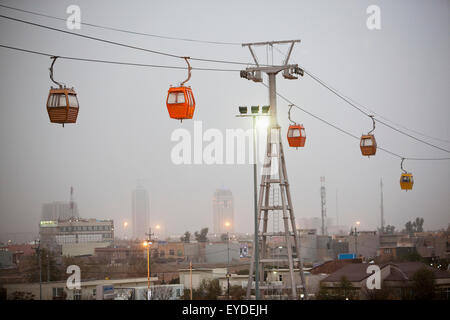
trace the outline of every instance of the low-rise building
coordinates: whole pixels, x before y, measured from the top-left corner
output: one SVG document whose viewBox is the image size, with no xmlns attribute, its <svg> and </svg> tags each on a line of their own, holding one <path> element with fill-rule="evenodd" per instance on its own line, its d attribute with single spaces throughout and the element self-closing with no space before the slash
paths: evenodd
<svg viewBox="0 0 450 320">
<path fill-rule="evenodd" d="M 67 220 L 41 221 L 39 230 L 41 245 L 43 247 L 67 256 L 93 255 L 97 247 L 107 247 L 113 244 L 114 236 L 114 225 L 113 220 L 83 219 L 78 218 L 71 218 Z"/>
<path fill-rule="evenodd" d="M 450 298 L 450 272 L 432 268 L 420 262 L 403 262 L 399 263 L 387 263 L 379 266 L 380 272 L 381 288 L 386 287 L 390 288 L 391 292 L 391 299 L 400 299 L 408 295 L 411 291 L 413 283 L 413 276 L 419 269 L 424 268 L 433 271 L 435 277 L 437 294 L 441 297 Z M 321 281 L 321 285 L 324 291 L 332 295 L 337 294 L 341 289 L 342 282 L 343 278 L 350 282 L 351 287 L 346 289 L 346 294 L 349 299 L 369 299 L 371 291 L 376 289 L 367 289 L 367 279 L 371 274 L 367 268 L 373 264 L 361 263 L 349 263 L 326 277 Z"/>
<path fill-rule="evenodd" d="M 185 288 L 190 288 L 192 282 L 192 289 L 198 289 L 203 280 L 208 281 L 222 277 L 226 277 L 227 269 L 225 268 L 196 268 L 194 269 L 180 269 L 179 274 L 180 284 L 183 284 Z"/>
<path fill-rule="evenodd" d="M 81 281 L 80 285 L 81 289 L 71 289 L 67 288 L 66 281 L 44 282 L 42 284 L 42 300 L 97 300 L 97 288 L 111 288 L 115 290 L 126 288 L 139 287 L 146 287 L 148 282 L 147 276 L 142 278 L 115 279 L 113 280 L 103 280 Z M 22 296 L 26 295 L 34 300 L 39 300 L 40 296 L 40 283 L 21 283 L 19 284 L 4 284 L 3 287 L 6 291 L 7 299 L 13 299 L 18 296 Z M 156 277 L 151 277 L 150 281 L 152 285 L 159 279 Z"/>
</svg>

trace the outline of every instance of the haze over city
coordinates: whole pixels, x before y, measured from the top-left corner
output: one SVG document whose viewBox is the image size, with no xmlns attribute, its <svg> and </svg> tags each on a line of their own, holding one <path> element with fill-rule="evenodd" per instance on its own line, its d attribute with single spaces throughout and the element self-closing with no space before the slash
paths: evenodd
<svg viewBox="0 0 450 320">
<path fill-rule="evenodd" d="M 194 70 L 189 83 L 195 92 L 196 106 L 194 119 L 181 122 L 168 118 L 166 104 L 168 86 L 186 79 L 186 70 L 158 69 L 58 60 L 55 65 L 55 77 L 77 89 L 80 108 L 77 123 L 63 127 L 49 122 L 45 105 L 51 83 L 48 75 L 51 59 L 0 47 L 0 95 L 1 99 L 0 118 L 0 233 L 37 232 L 43 204 L 55 201 L 69 201 L 71 185 L 81 218 L 114 219 L 117 235 L 122 236 L 122 222 L 131 220 L 133 191 L 139 183 L 149 192 L 150 225 L 162 225 L 168 234 L 181 234 L 188 230 L 193 232 L 213 225 L 213 194 L 217 188 L 226 187 L 234 194 L 234 231 L 244 233 L 253 231 L 253 174 L 251 165 L 175 165 L 170 158 L 175 143 L 170 136 L 179 127 L 193 132 L 194 121 L 202 121 L 203 131 L 214 127 L 224 134 L 226 129 L 251 129 L 251 119 L 235 118 L 240 105 L 268 105 L 267 87 L 239 77 L 239 72 L 213 72 Z M 422 1 L 376 1 L 382 9 L 382 28 L 373 32 L 366 27 L 368 1 L 282 1 L 272 2 L 250 1 L 208 1 L 182 2 L 164 1 L 136 1 L 131 8 L 126 2 L 96 1 L 81 1 L 82 19 L 91 22 L 169 36 L 238 43 L 273 40 L 302 39 L 294 48 L 290 61 L 310 71 L 341 92 L 394 122 L 445 141 L 416 136 L 447 149 L 450 145 L 449 72 L 449 1 L 434 1 L 432 6 Z M 386 223 L 402 230 L 406 222 L 423 216 L 425 230 L 446 229 L 450 221 L 450 161 L 404 161 L 404 168 L 414 174 L 414 189 L 407 192 L 400 189 L 400 159 L 379 150 L 374 158 L 361 157 L 359 142 L 297 109 L 292 109 L 292 118 L 305 126 L 307 137 L 306 148 L 289 148 L 284 140 L 288 175 L 296 218 L 321 216 L 320 177 L 326 176 L 328 218 L 336 218 L 336 189 L 338 197 L 339 224 L 351 226 L 360 220 L 362 229 L 376 230 L 380 222 L 380 178 L 384 185 L 384 215 Z M 0 19 L 0 43 L 60 55 L 185 67 L 181 60 L 113 46 Z M 305 109 L 358 136 L 372 129 L 371 121 L 306 75 L 296 80 L 277 79 L 277 91 Z M 238 45 L 219 45 L 166 40 L 95 29 L 83 25 L 80 32 L 185 56 L 252 62 L 249 50 Z M 407 157 L 430 158 L 449 157 L 447 153 L 418 142 L 378 123 L 374 132 L 379 145 Z M 1 1 L 6 4 L 63 17 L 71 1 Z M 288 123 L 288 104 L 278 98 L 278 118 L 285 140 Z M 191 61 L 193 67 L 228 67 L 239 70 L 246 67 Z M 65 22 L 33 17 L 35 21 L 61 29 L 65 28 Z M 258 53 L 263 64 L 272 60 L 262 48 Z M 274 60 L 280 62 L 285 56 L 274 50 Z M 0 8 L 1 15 L 11 15 L 11 10 Z M 13 12 L 15 17 L 26 18 L 26 14 Z"/>
</svg>

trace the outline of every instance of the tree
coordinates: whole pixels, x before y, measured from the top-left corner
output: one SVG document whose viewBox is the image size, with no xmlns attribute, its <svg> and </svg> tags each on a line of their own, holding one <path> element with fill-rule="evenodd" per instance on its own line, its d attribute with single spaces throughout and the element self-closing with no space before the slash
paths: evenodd
<svg viewBox="0 0 450 320">
<path fill-rule="evenodd" d="M 405 225 L 405 231 L 409 234 L 411 235 L 416 232 L 423 232 L 423 227 L 424 219 L 422 218 L 417 217 L 414 221 L 408 221 Z"/>
<path fill-rule="evenodd" d="M 151 300 L 169 300 L 172 298 L 173 294 L 172 288 L 170 287 L 164 287 L 160 286 L 158 287 L 151 287 Z M 147 291 L 146 289 L 146 293 L 147 295 Z"/>
<path fill-rule="evenodd" d="M 195 235 L 195 239 L 199 242 L 206 242 L 208 241 L 207 234 L 208 232 L 208 228 L 202 228 L 198 234 L 197 230 L 194 234 Z"/>
<path fill-rule="evenodd" d="M 192 300 L 217 300 L 220 295 L 221 295 L 222 291 L 220 287 L 219 282 L 217 279 L 210 280 L 208 281 L 204 279 L 200 284 L 199 289 L 193 289 L 192 294 Z M 190 290 L 185 288 L 182 298 L 184 300 L 190 300 Z"/>
<path fill-rule="evenodd" d="M 338 298 L 345 299 L 349 299 L 349 300 L 354 298 L 354 295 L 352 283 L 348 280 L 346 276 L 342 276 L 340 280 L 339 287 L 338 286 L 337 294 Z"/>
<path fill-rule="evenodd" d="M 426 268 L 427 267 L 423 267 L 415 272 L 412 277 L 413 284 L 412 289 L 413 298 L 417 300 L 432 300 L 435 296 L 435 289 L 436 285 L 434 273 L 433 271 Z"/>
<path fill-rule="evenodd" d="M 190 242 L 191 234 L 189 231 L 186 231 L 182 237 L 180 237 L 180 240 L 183 242 L 188 243 Z"/>
<path fill-rule="evenodd" d="M 423 226 L 424 220 L 425 219 L 417 217 L 419 218 L 416 218 L 415 223 L 414 223 L 416 228 L 416 232 L 423 232 Z"/>
<path fill-rule="evenodd" d="M 42 282 L 62 280 L 62 274 L 61 270 L 57 267 L 56 263 L 55 254 L 51 251 L 41 247 L 40 252 Z M 27 261 L 22 260 L 29 272 L 27 276 L 29 282 L 39 282 L 40 277 L 39 262 L 39 255 L 37 254 Z"/>
<path fill-rule="evenodd" d="M 230 287 L 230 298 L 233 300 L 243 300 L 246 294 L 246 290 L 241 286 L 235 285 L 231 286 Z"/>
<path fill-rule="evenodd" d="M 327 288 L 321 285 L 319 292 L 316 299 L 323 300 L 344 300 L 348 299 L 350 300 L 356 298 L 352 284 L 345 276 L 342 276 L 338 285 L 335 290 Z"/>
<path fill-rule="evenodd" d="M 385 233 L 388 234 L 394 234 L 395 228 L 395 226 L 389 225 L 388 224 L 385 228 Z"/>
<path fill-rule="evenodd" d="M 408 221 L 405 225 L 405 230 L 408 234 L 412 234 L 414 232 L 414 228 L 412 222 Z"/>
<path fill-rule="evenodd" d="M 224 242 L 229 240 L 228 237 L 229 236 L 225 233 L 223 234 L 221 234 L 221 241 L 225 241 Z"/>
</svg>

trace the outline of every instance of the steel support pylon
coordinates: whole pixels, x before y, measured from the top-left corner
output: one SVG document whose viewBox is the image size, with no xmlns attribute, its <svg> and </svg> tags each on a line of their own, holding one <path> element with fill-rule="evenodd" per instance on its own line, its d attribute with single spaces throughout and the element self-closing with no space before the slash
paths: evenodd
<svg viewBox="0 0 450 320">
<path fill-rule="evenodd" d="M 259 277 L 255 275 L 255 279 L 259 278 L 259 291 L 271 288 L 264 277 L 264 265 L 269 263 L 287 261 L 289 269 L 289 281 L 283 281 L 283 288 L 290 288 L 290 296 L 293 300 L 298 298 L 297 288 L 301 288 L 305 299 L 308 298 L 303 270 L 303 265 L 300 250 L 300 241 L 296 226 L 284 153 L 281 136 L 281 128 L 278 123 L 277 116 L 277 107 L 276 76 L 281 70 L 285 79 L 297 79 L 296 74 L 303 76 L 303 70 L 295 64 L 288 64 L 294 44 L 301 40 L 287 40 L 244 44 L 241 46 L 248 47 L 255 62 L 255 67 L 247 68 L 241 72 L 241 77 L 256 82 L 262 82 L 261 72 L 267 73 L 269 81 L 269 94 L 271 122 L 268 128 L 266 150 L 260 185 L 257 207 L 256 230 L 258 242 L 255 240 L 249 273 L 246 299 L 250 299 L 254 273 L 258 269 Z M 260 46 L 273 46 L 279 44 L 290 44 L 289 51 L 282 65 L 261 66 L 256 57 L 253 47 Z M 282 237 L 288 256 L 284 258 L 279 255 L 275 258 L 271 256 L 270 249 L 268 245 L 271 237 L 281 237 Z M 284 230 L 280 232 L 268 232 L 269 214 L 282 214 Z M 270 203 L 271 194 L 278 187 L 280 191 L 281 204 Z M 299 271 L 299 282 L 295 275 L 296 266 Z M 256 289 L 256 279 L 255 282 L 255 299 L 260 296 Z M 255 250 L 256 246 L 260 250 Z"/>
<path fill-rule="evenodd" d="M 296 228 L 295 218 L 290 191 L 290 187 L 287 175 L 287 171 L 281 137 L 281 128 L 278 126 L 268 128 L 267 144 L 263 171 L 261 179 L 258 202 L 258 217 L 257 221 L 259 234 L 260 260 L 259 259 L 260 285 L 260 290 L 265 289 L 264 268 L 265 263 L 273 263 L 277 261 L 283 262 L 287 261 L 289 269 L 289 280 L 284 288 L 290 288 L 290 295 L 292 299 L 298 299 L 298 294 L 297 289 L 301 288 L 305 298 L 307 297 L 303 269 L 303 265 L 300 252 L 300 244 L 298 234 Z M 271 257 L 268 246 L 268 239 L 277 236 L 284 236 L 283 244 L 287 251 L 287 258 L 279 257 L 275 258 Z M 282 213 L 284 230 L 278 233 L 269 233 L 268 228 L 269 214 L 277 214 L 278 212 Z M 253 255 L 251 260 L 247 290 L 247 297 L 249 300 L 251 291 L 255 266 L 255 255 Z M 280 190 L 281 205 L 275 206 L 270 206 L 269 201 L 271 194 L 278 186 Z M 299 270 L 300 282 L 295 276 L 296 264 Z"/>
</svg>

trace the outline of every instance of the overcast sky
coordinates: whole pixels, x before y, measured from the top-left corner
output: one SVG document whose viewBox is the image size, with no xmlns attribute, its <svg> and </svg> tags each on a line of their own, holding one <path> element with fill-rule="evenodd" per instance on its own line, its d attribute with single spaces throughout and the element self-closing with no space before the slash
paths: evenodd
<svg viewBox="0 0 450 320">
<path fill-rule="evenodd" d="M 186 78 L 186 70 L 153 69 L 62 60 L 55 62 L 55 78 L 73 86 L 78 94 L 80 109 L 77 124 L 64 127 L 50 123 L 45 105 L 51 83 L 48 76 L 49 58 L 0 48 L 0 232 L 36 232 L 43 203 L 69 199 L 70 185 L 74 187 L 81 217 L 114 218 L 120 236 L 122 222 L 131 219 L 131 194 L 139 178 L 149 191 L 151 225 L 162 224 L 171 234 L 197 230 L 205 226 L 212 228 L 212 197 L 216 187 L 227 186 L 234 194 L 236 231 L 249 232 L 253 230 L 253 182 L 251 165 L 174 165 L 170 156 L 175 143 L 170 140 L 172 132 L 181 127 L 193 131 L 193 120 L 179 122 L 169 118 L 165 103 L 168 87 Z M 394 122 L 434 137 L 450 140 L 449 78 L 450 74 L 449 1 L 205 1 L 0 1 L 7 5 L 67 18 L 66 9 L 71 4 L 80 5 L 82 21 L 166 36 L 239 43 L 259 41 L 301 39 L 292 52 L 291 62 L 299 64 L 348 96 Z M 385 220 L 399 229 L 408 221 L 420 216 L 425 219 L 424 229 L 445 229 L 450 221 L 450 161 L 406 161 L 404 167 L 415 175 L 413 191 L 404 192 L 399 187 L 400 160 L 379 150 L 374 158 L 361 157 L 358 141 L 341 133 L 298 110 L 292 110 L 293 119 L 304 124 L 307 134 L 306 148 L 289 149 L 284 139 L 288 173 L 296 217 L 320 217 L 320 176 L 326 176 L 328 216 L 336 218 L 336 192 L 338 188 L 340 224 L 352 225 L 359 219 L 363 228 L 374 229 L 379 226 L 380 198 L 379 182 L 383 178 Z M 235 118 L 238 105 L 268 105 L 268 90 L 260 84 L 240 78 L 239 72 L 218 72 L 194 71 L 190 81 L 197 103 L 194 119 L 203 121 L 203 129 L 251 128 L 251 120 Z M 185 66 L 183 60 L 127 49 L 0 19 L 0 43 L 53 54 L 141 63 Z M 287 80 L 278 75 L 277 90 L 302 107 L 358 136 L 371 129 L 371 121 L 307 76 L 296 80 Z M 204 44 L 145 37 L 82 26 L 77 32 L 184 56 L 251 62 L 249 51 L 241 46 Z M 379 124 L 374 132 L 379 145 L 407 157 L 449 157 L 447 153 L 417 142 Z M 67 30 L 64 22 L 0 8 L 0 13 Z M 366 25 L 368 5 L 377 4 L 381 10 L 381 30 L 369 30 Z M 278 99 L 278 116 L 284 138 L 288 124 L 286 103 Z M 216 64 L 192 61 L 192 66 L 238 69 L 246 66 Z M 450 143 L 417 136 L 449 150 Z M 262 48 L 258 53 L 262 63 L 266 63 L 266 52 Z M 279 62 L 282 57 L 276 50 L 273 58 Z"/>
</svg>

